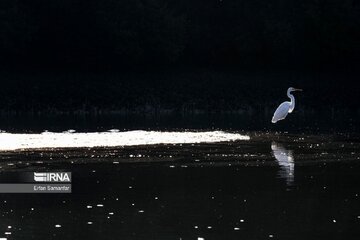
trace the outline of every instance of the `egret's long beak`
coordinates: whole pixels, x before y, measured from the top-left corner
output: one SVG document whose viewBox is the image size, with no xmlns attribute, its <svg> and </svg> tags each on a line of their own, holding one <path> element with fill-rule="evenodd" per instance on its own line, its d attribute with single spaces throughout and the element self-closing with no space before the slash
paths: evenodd
<svg viewBox="0 0 360 240">
<path fill-rule="evenodd" d="M 293 89 L 296 91 L 304 91 L 301 89 Z"/>
</svg>

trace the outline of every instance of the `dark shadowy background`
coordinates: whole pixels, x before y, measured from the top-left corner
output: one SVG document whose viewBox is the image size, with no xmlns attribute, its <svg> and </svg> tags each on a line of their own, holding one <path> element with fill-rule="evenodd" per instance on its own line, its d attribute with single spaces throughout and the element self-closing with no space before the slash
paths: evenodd
<svg viewBox="0 0 360 240">
<path fill-rule="evenodd" d="M 143 113 L 147 114 L 178 113 L 190 114 L 216 112 L 249 113 L 267 112 L 270 116 L 278 104 L 287 99 L 285 90 L 290 86 L 303 88 L 305 92 L 297 94 L 297 111 L 305 114 L 320 110 L 325 111 L 325 116 L 334 118 L 345 113 L 357 118 L 360 114 L 359 100 L 360 26 L 360 3 L 354 0 L 271 0 L 267 1 L 253 0 L 104 0 L 100 1 L 92 0 L 1 0 L 0 5 L 0 110 L 2 114 L 64 114 Z"/>
</svg>

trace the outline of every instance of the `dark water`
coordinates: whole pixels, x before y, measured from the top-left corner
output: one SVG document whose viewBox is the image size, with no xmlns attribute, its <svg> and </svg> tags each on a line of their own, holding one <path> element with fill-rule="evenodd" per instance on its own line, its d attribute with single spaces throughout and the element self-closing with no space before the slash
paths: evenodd
<svg viewBox="0 0 360 240">
<path fill-rule="evenodd" d="M 360 143 L 358 139 L 343 135 L 270 134 L 250 132 L 251 140 L 211 144 L 168 145 L 72 150 L 15 152 L 1 153 L 1 174 L 17 171 L 62 170 L 71 171 L 73 175 L 73 194 L 0 194 L 0 237 L 11 239 L 213 239 L 360 239 Z"/>
<path fill-rule="evenodd" d="M 45 130 L 54 131 L 61 131 L 72 129 L 80 132 L 97 131 L 104 131 L 115 128 L 122 130 L 131 130 L 146 129 L 157 130 L 210 129 L 252 131 L 278 131 L 296 133 L 318 134 L 319 133 L 356 133 L 360 135 L 360 113 L 355 110 L 351 112 L 345 111 L 332 112 L 328 110 L 318 111 L 311 111 L 295 110 L 294 114 L 289 114 L 285 121 L 281 121 L 276 124 L 271 123 L 273 111 L 272 110 L 258 112 L 254 110 L 245 112 L 241 114 L 231 113 L 210 113 L 188 114 L 173 113 L 156 115 L 150 114 L 113 114 L 91 115 L 6 115 L 0 117 L 0 130 L 11 132 L 40 132 Z"/>
</svg>

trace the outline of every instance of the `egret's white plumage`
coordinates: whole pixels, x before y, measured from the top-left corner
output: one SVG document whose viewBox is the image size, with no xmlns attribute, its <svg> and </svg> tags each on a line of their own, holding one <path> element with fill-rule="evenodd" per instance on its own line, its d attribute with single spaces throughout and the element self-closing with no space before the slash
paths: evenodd
<svg viewBox="0 0 360 240">
<path fill-rule="evenodd" d="M 293 91 L 303 91 L 300 89 L 298 89 L 291 87 L 287 89 L 287 95 L 290 99 L 292 101 L 286 101 L 280 104 L 278 108 L 276 110 L 274 114 L 272 119 L 272 123 L 276 123 L 278 121 L 285 119 L 287 115 L 293 111 L 295 107 L 295 100 L 294 96 L 290 93 Z"/>
</svg>

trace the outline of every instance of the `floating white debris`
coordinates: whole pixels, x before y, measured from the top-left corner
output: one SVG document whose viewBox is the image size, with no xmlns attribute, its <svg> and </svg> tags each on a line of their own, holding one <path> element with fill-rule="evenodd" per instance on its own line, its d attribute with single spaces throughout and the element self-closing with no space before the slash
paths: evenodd
<svg viewBox="0 0 360 240">
<path fill-rule="evenodd" d="M 197 240 L 206 240 L 204 238 L 200 237 L 198 237 Z"/>
<path fill-rule="evenodd" d="M 11 232 L 6 232 L 3 234 L 7 235 L 11 235 Z"/>
<path fill-rule="evenodd" d="M 240 219 L 240 222 L 245 222 L 245 220 L 244 219 Z"/>
<path fill-rule="evenodd" d="M 93 207 L 90 205 L 88 205 L 87 208 L 90 209 Z"/>
<path fill-rule="evenodd" d="M 61 226 L 62 225 L 58 224 L 54 226 L 57 228 L 60 228 Z"/>
<path fill-rule="evenodd" d="M 7 238 L 0 238 L 0 240 L 7 240 Z"/>
<path fill-rule="evenodd" d="M 98 204 L 95 206 L 99 207 L 103 207 L 104 205 L 102 204 Z"/>
<path fill-rule="evenodd" d="M 141 213 L 144 213 L 144 210 L 140 210 L 137 212 Z"/>
<path fill-rule="evenodd" d="M 249 136 L 233 133 L 228 133 L 221 131 L 195 132 L 170 132 L 148 131 L 139 131 L 113 132 L 94 132 L 86 133 L 68 132 L 70 131 L 59 133 L 49 132 L 45 132 L 38 134 L 0 133 L 0 143 L 1 141 L 0 151 L 23 149 L 54 148 L 68 148 L 91 147 L 105 147 L 128 146 L 160 144 L 181 144 L 204 143 L 243 140 L 250 140 Z M 130 157 L 134 157 L 134 155 L 130 155 Z"/>
<path fill-rule="evenodd" d="M 336 223 L 336 219 L 331 220 L 334 222 L 332 223 Z"/>
<path fill-rule="evenodd" d="M 271 234 L 270 233 L 269 238 L 273 238 L 275 236 Z"/>
<path fill-rule="evenodd" d="M 87 222 L 88 225 L 92 225 L 94 223 L 92 222 Z"/>
<path fill-rule="evenodd" d="M 207 226 L 208 229 L 212 229 L 212 226 Z"/>
<path fill-rule="evenodd" d="M 240 228 L 236 227 L 234 227 L 235 232 L 236 231 L 240 230 Z"/>
<path fill-rule="evenodd" d="M 198 229 L 198 226 L 194 226 L 195 229 Z"/>
<path fill-rule="evenodd" d="M 114 215 L 114 213 L 112 212 L 107 213 L 110 215 Z"/>
</svg>

